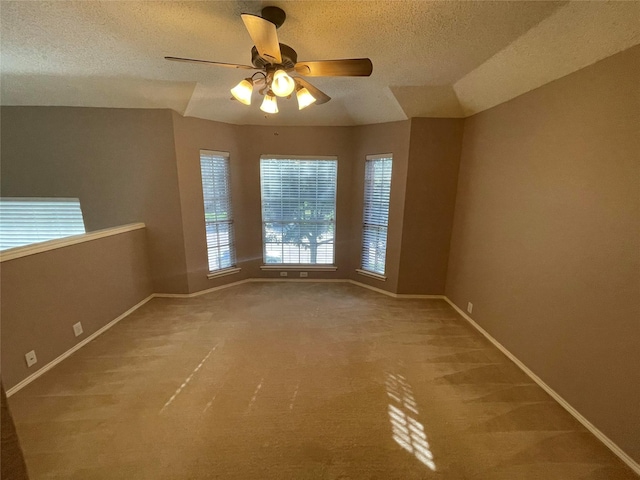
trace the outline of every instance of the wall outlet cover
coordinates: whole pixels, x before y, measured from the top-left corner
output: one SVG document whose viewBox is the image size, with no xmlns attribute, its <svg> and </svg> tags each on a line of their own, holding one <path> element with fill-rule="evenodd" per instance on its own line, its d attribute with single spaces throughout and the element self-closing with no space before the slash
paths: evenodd
<svg viewBox="0 0 640 480">
<path fill-rule="evenodd" d="M 470 302 L 468 302 L 468 304 L 467 309 L 468 313 L 472 313 L 473 308 L 473 304 Z"/>
<path fill-rule="evenodd" d="M 77 337 L 83 333 L 83 328 L 81 324 L 81 322 L 77 322 L 77 323 L 73 325 L 73 328 L 75 336 Z"/>
<path fill-rule="evenodd" d="M 280 276 L 282 277 L 286 277 L 288 276 L 288 272 L 280 272 Z"/>
<path fill-rule="evenodd" d="M 34 349 L 26 354 L 25 355 L 26 362 L 28 367 L 30 367 L 36 363 L 37 363 L 37 358 Z"/>
<path fill-rule="evenodd" d="M 299 276 L 302 277 L 308 277 L 308 272 L 300 272 Z"/>
</svg>

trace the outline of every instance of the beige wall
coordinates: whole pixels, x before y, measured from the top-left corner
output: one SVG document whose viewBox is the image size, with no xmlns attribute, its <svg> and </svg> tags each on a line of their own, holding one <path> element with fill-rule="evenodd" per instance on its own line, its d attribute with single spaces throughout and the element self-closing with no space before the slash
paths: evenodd
<svg viewBox="0 0 640 480">
<path fill-rule="evenodd" d="M 338 176 L 335 272 L 309 272 L 309 278 L 350 278 L 393 292 L 424 293 L 442 293 L 448 226 L 438 226 L 439 219 L 445 223 L 457 166 L 454 144 L 460 121 L 424 119 L 358 127 L 285 127 L 239 126 L 181 116 L 167 110 L 140 110 L 50 107 L 2 107 L 2 196 L 67 196 L 80 198 L 87 228 L 91 230 L 140 221 L 148 226 L 150 263 L 156 293 L 175 293 L 195 292 L 250 277 L 279 277 L 279 271 L 261 271 L 262 253 L 259 159 L 261 154 L 334 155 L 338 157 Z M 200 149 L 228 151 L 230 155 L 232 188 L 239 274 L 208 280 L 199 155 Z M 358 275 L 361 236 L 364 163 L 366 154 L 394 153 L 386 282 Z M 407 170 L 412 163 L 411 193 L 406 196 Z M 407 225 L 410 235 L 403 240 L 403 221 L 413 218 Z M 436 148 L 425 161 L 422 148 Z M 409 198 L 408 211 L 421 217 L 410 217 L 405 210 L 405 198 Z M 414 143 L 410 161 L 409 151 L 412 134 Z M 431 242 L 427 250 L 422 247 L 423 239 Z M 442 193 L 446 198 L 430 202 Z M 422 262 L 415 263 L 416 250 Z"/>
<path fill-rule="evenodd" d="M 440 119 L 414 118 L 409 121 L 354 127 L 354 137 L 356 156 L 352 187 L 352 199 L 351 220 L 353 232 L 350 247 L 350 279 L 395 293 L 440 295 L 444 293 L 461 147 L 463 119 Z M 367 155 L 393 153 L 393 158 L 385 280 L 380 280 L 357 274 L 355 269 L 360 267 L 365 160 Z"/>
<path fill-rule="evenodd" d="M 150 110 L 50 107 L 1 107 L 1 196 L 80 197 L 87 232 L 140 221 L 146 224 L 154 285 L 156 292 L 187 292 L 186 264 L 175 156 L 174 140 L 171 111 L 165 110 Z"/>
<path fill-rule="evenodd" d="M 473 301 L 473 318 L 583 415 L 636 460 L 640 462 L 640 367 L 640 46 L 617 55 L 466 120 L 446 294 L 463 310 Z"/>
<path fill-rule="evenodd" d="M 262 263 L 261 197 L 260 190 L 260 155 L 265 154 L 338 156 L 337 197 L 336 201 L 335 262 L 338 270 L 334 272 L 309 272 L 309 278 L 346 278 L 349 264 L 348 242 L 351 235 L 350 212 L 350 200 L 352 177 L 353 151 L 352 127 L 282 127 L 242 126 L 239 130 L 241 148 L 245 222 L 240 233 L 245 240 L 244 251 L 248 273 L 252 277 L 279 277 L 278 271 L 262 271 L 259 267 Z M 290 276 L 297 276 L 296 272 Z"/>
<path fill-rule="evenodd" d="M 151 294 L 152 290 L 147 253 L 147 241 L 144 228 L 3 262 L 0 266 L 0 283 L 2 287 L 2 301 L 0 307 L 2 326 L 1 346 L 2 380 L 7 389 L 12 387 L 41 367 L 47 364 Z M 38 359 L 37 364 L 29 369 L 26 365 L 24 355 L 34 349 Z M 71 325 L 80 320 L 85 333 L 76 339 Z"/>
<path fill-rule="evenodd" d="M 351 190 L 351 167 L 353 160 L 351 129 L 347 127 L 276 127 L 238 126 L 204 120 L 183 117 L 174 113 L 173 118 L 185 244 L 189 282 L 189 291 L 194 292 L 251 277 L 279 277 L 279 271 L 264 271 L 259 268 L 263 264 L 262 243 L 260 181 L 260 158 L 261 154 L 296 155 L 334 155 L 338 157 L 338 180 L 336 225 L 336 272 L 309 272 L 309 278 L 346 278 L 349 261 L 348 243 L 350 238 Z M 230 166 L 231 190 L 234 213 L 234 224 L 238 265 L 241 269 L 240 273 L 211 280 L 206 279 L 208 274 L 199 153 L 201 149 L 230 152 Z M 298 277 L 298 272 L 288 272 L 292 278 Z"/>
<path fill-rule="evenodd" d="M 412 127 L 409 121 L 359 127 L 284 127 L 238 126 L 180 116 L 174 113 L 173 119 L 185 245 L 190 292 L 195 292 L 246 278 L 279 278 L 279 271 L 263 271 L 260 186 L 260 156 L 264 154 L 293 155 L 334 155 L 338 157 L 338 173 L 336 243 L 336 272 L 308 272 L 311 279 L 351 278 L 393 292 L 398 292 L 399 265 L 401 253 L 410 138 Z M 413 292 L 443 294 L 461 136 L 461 120 L 442 120 L 416 119 L 414 128 L 416 136 L 414 178 L 412 183 L 419 198 L 412 201 L 413 209 L 429 210 L 432 221 L 423 227 L 422 218 L 415 218 L 412 224 L 413 243 L 429 265 L 438 265 L 438 270 L 431 269 L 425 274 L 416 274 L 411 266 L 404 267 L 412 278 L 404 284 Z M 242 269 L 239 274 L 208 280 L 203 205 L 199 160 L 200 149 L 230 152 L 231 179 L 238 266 Z M 378 153 L 394 153 L 388 255 L 388 278 L 385 282 L 354 274 L 359 265 L 365 156 Z M 423 201 L 438 197 L 444 191 L 447 197 L 437 201 L 437 206 L 422 208 Z M 436 239 L 426 253 L 419 244 L 423 237 Z M 433 151 L 426 162 L 420 149 L 432 147 Z M 447 225 L 431 232 L 439 218 Z M 290 278 L 298 278 L 298 271 L 289 272 Z M 405 254 L 416 256 L 414 251 Z"/>
<path fill-rule="evenodd" d="M 403 217 L 401 256 L 399 263 L 399 272 L 398 293 L 412 294 L 444 295 L 456 194 L 463 128 L 463 119 L 413 118 L 411 122 L 409 156 Z"/>
<path fill-rule="evenodd" d="M 242 159 L 239 146 L 237 126 L 206 120 L 184 117 L 172 111 L 175 142 L 177 168 L 182 216 L 182 223 L 189 292 L 197 292 L 247 278 L 247 269 L 243 268 L 248 260 L 247 243 L 243 231 L 246 215 L 245 187 L 246 183 L 243 176 Z M 200 163 L 200 150 L 210 150 L 228 152 L 230 156 L 230 177 L 238 266 L 242 268 L 240 273 L 211 280 L 207 278 L 208 266 L 203 197 Z"/>
<path fill-rule="evenodd" d="M 350 243 L 350 259 L 349 276 L 353 280 L 394 293 L 398 292 L 399 274 L 399 265 L 403 232 L 403 214 L 405 199 L 409 154 L 410 120 L 390 123 L 353 127 L 356 150 L 354 177 L 351 189 L 351 222 L 353 233 Z M 360 258 L 361 252 L 364 196 L 364 180 L 366 155 L 393 153 L 392 172 L 387 240 L 387 252 L 385 264 L 386 281 L 357 274 L 355 270 L 361 266 Z"/>
</svg>

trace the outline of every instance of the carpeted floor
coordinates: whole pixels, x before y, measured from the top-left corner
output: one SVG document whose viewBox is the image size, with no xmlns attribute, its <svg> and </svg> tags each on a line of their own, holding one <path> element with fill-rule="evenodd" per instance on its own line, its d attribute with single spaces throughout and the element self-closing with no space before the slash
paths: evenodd
<svg viewBox="0 0 640 480">
<path fill-rule="evenodd" d="M 303 479 L 449 479 L 508 480 L 637 479 L 631 470 L 441 300 L 397 300 L 352 285 L 325 283 L 250 283 L 190 299 L 155 299 L 9 399 L 32 479 Z"/>
</svg>

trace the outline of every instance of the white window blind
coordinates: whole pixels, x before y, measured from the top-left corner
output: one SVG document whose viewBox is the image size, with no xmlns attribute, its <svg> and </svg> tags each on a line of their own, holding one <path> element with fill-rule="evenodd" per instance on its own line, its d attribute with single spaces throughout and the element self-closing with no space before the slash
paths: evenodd
<svg viewBox="0 0 640 480">
<path fill-rule="evenodd" d="M 0 198 L 0 250 L 4 250 L 59 238 L 86 233 L 79 198 L 6 198 Z"/>
<path fill-rule="evenodd" d="M 261 180 L 264 260 L 265 264 L 334 264 L 334 247 L 336 200 L 337 158 L 277 158 L 270 156 L 261 156 Z"/>
<path fill-rule="evenodd" d="M 392 155 L 384 156 L 368 156 L 365 165 L 364 209 L 361 265 L 364 270 L 384 275 L 386 252 L 392 165 Z"/>
<path fill-rule="evenodd" d="M 211 272 L 233 267 L 236 263 L 233 229 L 233 219 L 230 192 L 229 167 L 229 157 L 227 153 L 201 150 L 200 157 L 204 204 L 205 222 L 209 269 Z"/>
</svg>

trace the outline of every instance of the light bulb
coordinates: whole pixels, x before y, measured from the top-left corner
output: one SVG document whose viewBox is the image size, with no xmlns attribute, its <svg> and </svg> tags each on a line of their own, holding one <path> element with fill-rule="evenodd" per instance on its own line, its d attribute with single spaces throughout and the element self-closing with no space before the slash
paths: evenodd
<svg viewBox="0 0 640 480">
<path fill-rule="evenodd" d="M 231 93 L 235 99 L 246 105 L 250 105 L 251 101 L 251 97 L 253 88 L 253 81 L 249 78 L 241 81 L 238 85 L 231 89 Z"/>
<path fill-rule="evenodd" d="M 299 106 L 299 111 L 306 107 L 310 105 L 316 101 L 316 98 L 312 96 L 308 89 L 305 87 L 299 88 L 296 94 Z"/>
<path fill-rule="evenodd" d="M 295 88 L 295 83 L 293 79 L 283 70 L 278 70 L 273 74 L 273 78 L 271 86 L 273 93 L 278 96 L 282 97 L 286 97 L 290 95 Z"/>
<path fill-rule="evenodd" d="M 277 101 L 275 96 L 274 96 L 272 91 L 270 90 L 265 96 L 260 109 L 267 113 L 273 114 L 278 113 Z"/>
</svg>

